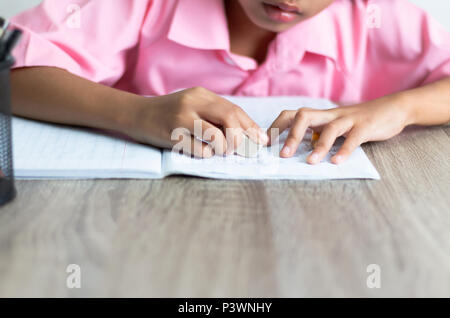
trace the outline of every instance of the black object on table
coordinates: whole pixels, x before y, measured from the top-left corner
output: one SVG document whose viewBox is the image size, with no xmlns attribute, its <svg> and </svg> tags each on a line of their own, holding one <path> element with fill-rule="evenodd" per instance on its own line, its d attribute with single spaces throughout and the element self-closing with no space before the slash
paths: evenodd
<svg viewBox="0 0 450 318">
<path fill-rule="evenodd" d="M 8 30 L 9 21 L 0 17 L 0 206 L 12 201 L 16 196 L 16 192 L 14 184 L 14 177 L 12 147 L 12 120 L 11 101 L 10 78 L 10 70 L 14 63 L 11 53 L 13 49 L 20 39 L 22 33 L 19 29 Z"/>
<path fill-rule="evenodd" d="M 1 206 L 13 200 L 16 195 L 14 183 L 13 161 L 12 154 L 12 123 L 10 91 L 10 69 L 14 62 L 13 57 L 9 56 L 4 60 L 0 62 L 0 206 Z"/>
</svg>

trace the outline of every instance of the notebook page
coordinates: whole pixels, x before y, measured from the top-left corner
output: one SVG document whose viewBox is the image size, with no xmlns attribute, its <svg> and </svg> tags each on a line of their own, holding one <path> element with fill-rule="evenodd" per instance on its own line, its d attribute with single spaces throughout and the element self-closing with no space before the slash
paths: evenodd
<svg viewBox="0 0 450 318">
<path fill-rule="evenodd" d="M 280 136 L 279 142 L 271 147 L 263 148 L 256 158 L 244 158 L 236 155 L 224 157 L 216 156 L 210 159 L 200 159 L 192 158 L 169 151 L 163 151 L 163 165 L 165 174 L 183 174 L 222 179 L 276 179 L 309 180 L 338 179 L 356 179 L 360 178 L 379 179 L 380 176 L 360 146 L 345 163 L 338 165 L 330 164 L 330 159 L 342 143 L 342 138 L 338 141 L 324 161 L 317 165 L 310 165 L 306 163 L 306 157 L 310 154 L 312 149 L 310 144 L 311 134 L 306 135 L 297 152 L 292 158 L 285 159 L 279 157 L 279 152 L 287 135 L 287 132 Z M 268 128 L 273 121 L 283 109 L 295 110 L 301 107 L 309 107 L 319 109 L 328 109 L 336 106 L 327 100 L 298 97 L 266 97 L 262 98 L 246 97 L 226 97 L 231 101 L 243 108 L 261 127 Z"/>
<path fill-rule="evenodd" d="M 80 179 L 105 178 L 162 178 L 161 167 L 162 154 L 161 150 L 89 130 L 50 124 L 17 118 L 13 118 L 13 157 L 16 177 L 29 179 L 68 178 Z"/>
</svg>

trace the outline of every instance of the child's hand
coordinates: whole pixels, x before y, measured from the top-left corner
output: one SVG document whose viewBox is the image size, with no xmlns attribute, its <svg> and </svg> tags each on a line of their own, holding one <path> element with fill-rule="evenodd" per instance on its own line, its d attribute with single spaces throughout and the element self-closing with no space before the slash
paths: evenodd
<svg viewBox="0 0 450 318">
<path fill-rule="evenodd" d="M 386 140 L 400 133 L 411 121 L 409 112 L 399 99 L 391 95 L 383 98 L 362 104 L 328 110 L 318 110 L 303 108 L 296 111 L 283 111 L 270 127 L 268 133 L 270 137 L 270 128 L 278 128 L 280 134 L 286 129 L 291 128 L 288 137 L 279 156 L 287 158 L 294 155 L 308 128 L 312 128 L 322 134 L 317 142 L 314 150 L 306 161 L 311 164 L 317 164 L 323 160 L 339 136 L 345 136 L 346 140 L 336 155 L 332 157 L 332 162 L 336 164 L 341 163 L 347 159 L 355 149 L 364 142 Z"/>
<path fill-rule="evenodd" d="M 126 133 L 139 141 L 170 149 L 177 144 L 177 149 L 201 158 L 207 158 L 215 155 L 232 154 L 242 141 L 244 132 L 255 142 L 266 145 L 268 141 L 266 133 L 239 107 L 225 99 L 203 88 L 197 87 L 178 92 L 173 94 L 157 97 L 140 99 L 130 127 Z M 179 138 L 173 138 L 172 133 L 180 128 L 186 132 Z M 196 130 L 194 126 L 195 121 L 199 124 Z"/>
</svg>

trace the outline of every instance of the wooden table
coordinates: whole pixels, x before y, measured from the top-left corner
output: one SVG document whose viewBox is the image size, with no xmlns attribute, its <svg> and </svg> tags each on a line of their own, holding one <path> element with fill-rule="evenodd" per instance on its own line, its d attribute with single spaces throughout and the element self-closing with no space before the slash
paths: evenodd
<svg viewBox="0 0 450 318">
<path fill-rule="evenodd" d="M 18 197 L 12 204 L 0 209 L 0 296 L 60 296 L 64 297 L 119 296 L 198 297 L 221 296 L 285 297 L 314 296 L 450 296 L 450 126 L 426 129 L 412 128 L 390 141 L 366 145 L 365 150 L 382 176 L 382 181 L 357 180 L 353 181 L 307 182 L 288 181 L 246 182 L 207 180 L 197 178 L 173 177 L 160 181 L 17 181 Z M 81 266 L 81 289 L 68 289 L 66 268 L 70 263 Z M 378 264 L 381 271 L 381 288 L 370 289 L 366 285 L 368 264 Z"/>
</svg>

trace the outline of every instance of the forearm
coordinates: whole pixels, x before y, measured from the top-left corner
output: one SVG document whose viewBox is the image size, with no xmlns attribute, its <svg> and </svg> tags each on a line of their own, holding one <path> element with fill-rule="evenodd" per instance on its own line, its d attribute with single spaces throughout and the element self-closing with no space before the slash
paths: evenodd
<svg viewBox="0 0 450 318">
<path fill-rule="evenodd" d="M 442 125 L 450 123 L 450 77 L 431 84 L 411 90 L 400 93 L 398 95 L 403 107 L 405 108 L 409 115 L 409 120 L 408 124 L 415 125 L 424 125 L 428 126 L 435 125 Z"/>
<path fill-rule="evenodd" d="M 13 70 L 11 76 L 12 104 L 13 114 L 33 119 L 57 123 L 75 125 L 119 131 L 123 132 L 131 122 L 134 101 L 139 98 L 138 96 L 88 81 L 61 69 L 46 67 L 33 67 Z"/>
</svg>

